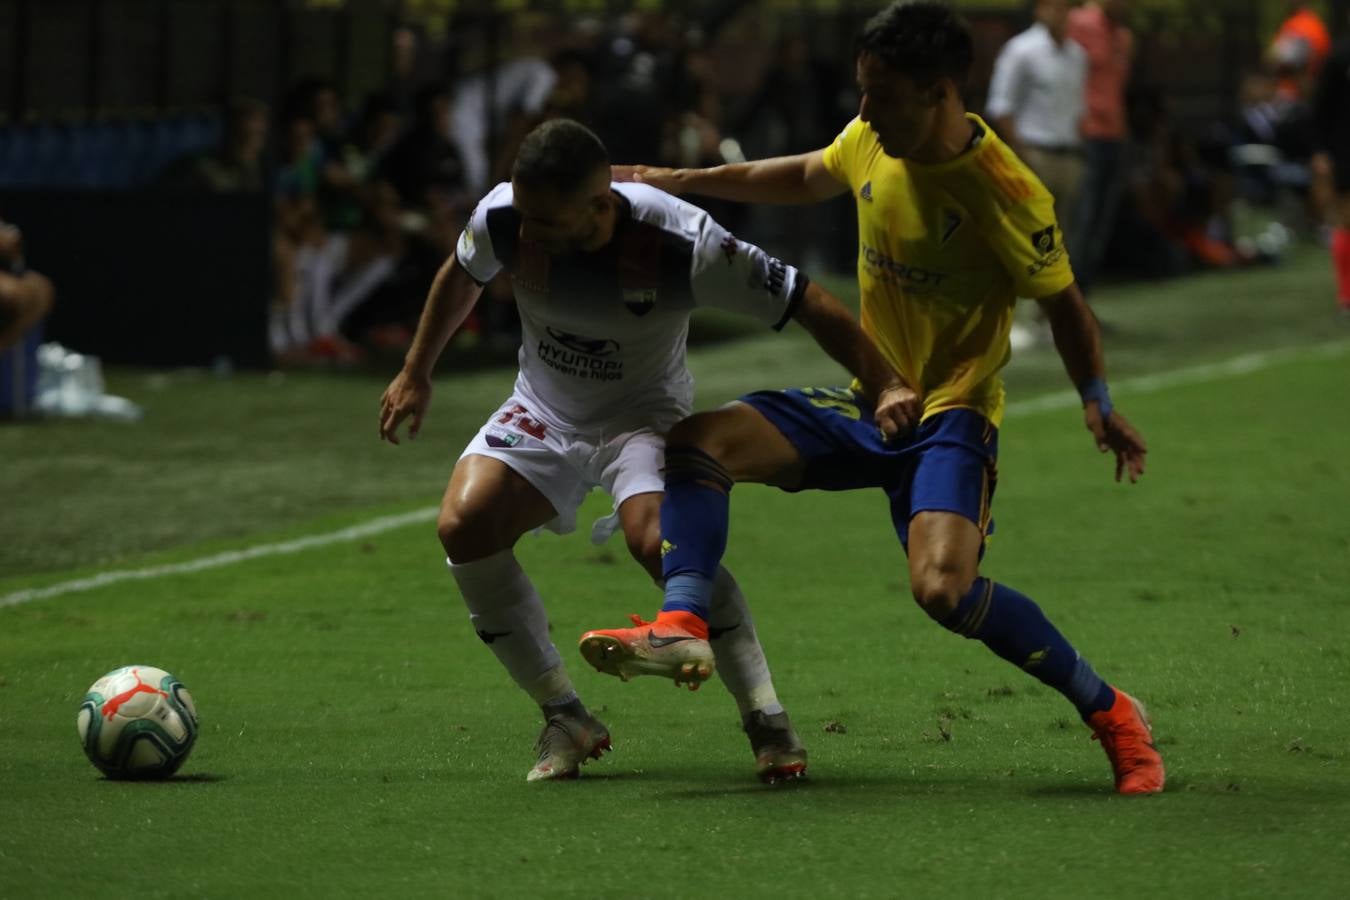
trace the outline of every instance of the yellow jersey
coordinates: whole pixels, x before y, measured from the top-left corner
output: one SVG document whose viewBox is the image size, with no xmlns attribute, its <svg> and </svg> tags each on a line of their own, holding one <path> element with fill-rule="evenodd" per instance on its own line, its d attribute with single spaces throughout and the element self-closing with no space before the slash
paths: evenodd
<svg viewBox="0 0 1350 900">
<path fill-rule="evenodd" d="M 923 418 L 954 408 L 975 409 L 998 427 L 1004 410 L 1004 389 L 999 373 L 1010 357 L 1010 334 L 1016 297 L 1044 298 L 1065 289 L 1075 280 L 1054 214 L 1052 196 L 1037 177 L 977 115 L 966 114 L 984 133 L 975 145 L 950 161 L 930 165 L 886 157 L 873 129 L 856 117 L 824 152 L 824 164 L 830 173 L 850 187 L 856 201 L 860 243 L 858 262 L 862 326 L 888 360 L 923 396 Z"/>
</svg>

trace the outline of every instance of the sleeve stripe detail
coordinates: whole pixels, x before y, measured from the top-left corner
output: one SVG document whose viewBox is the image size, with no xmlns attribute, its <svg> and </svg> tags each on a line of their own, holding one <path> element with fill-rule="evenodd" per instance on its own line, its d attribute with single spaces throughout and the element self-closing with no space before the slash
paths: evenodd
<svg viewBox="0 0 1350 900">
<path fill-rule="evenodd" d="M 1007 162 L 989 153 L 981 154 L 978 161 L 981 168 L 990 178 L 1009 201 L 1020 202 L 1033 198 L 1034 194 L 1030 184 L 1010 167 Z"/>
<path fill-rule="evenodd" d="M 781 331 L 795 314 L 804 296 L 806 289 L 810 282 L 810 278 L 798 270 L 796 274 L 793 291 L 789 298 L 783 314 L 779 321 L 771 327 L 775 331 Z"/>
</svg>

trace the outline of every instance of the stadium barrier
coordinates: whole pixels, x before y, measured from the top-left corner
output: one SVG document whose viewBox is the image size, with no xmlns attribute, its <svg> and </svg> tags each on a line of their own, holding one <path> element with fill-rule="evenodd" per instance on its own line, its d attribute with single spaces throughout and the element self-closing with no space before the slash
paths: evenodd
<svg viewBox="0 0 1350 900">
<path fill-rule="evenodd" d="M 268 364 L 267 313 L 272 287 L 270 200 L 263 194 L 214 194 L 69 190 L 0 191 L 0 210 L 25 231 L 28 266 L 49 276 L 56 286 L 57 305 L 46 325 L 48 338 L 111 363 L 164 366 L 207 366 L 226 360 L 235 367 L 263 367 Z"/>
</svg>

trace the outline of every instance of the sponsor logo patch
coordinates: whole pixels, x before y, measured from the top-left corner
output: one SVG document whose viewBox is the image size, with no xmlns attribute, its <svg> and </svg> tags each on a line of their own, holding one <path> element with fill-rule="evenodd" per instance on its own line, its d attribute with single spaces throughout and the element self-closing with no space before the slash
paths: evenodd
<svg viewBox="0 0 1350 900">
<path fill-rule="evenodd" d="M 576 352 L 598 357 L 606 357 L 621 349 L 621 344 L 611 339 L 602 339 L 590 338 L 562 331 L 549 326 L 546 330 L 552 339 L 563 346 Z"/>
<path fill-rule="evenodd" d="M 655 287 L 649 288 L 622 289 L 622 300 L 627 309 L 633 314 L 640 317 L 645 315 L 654 307 L 657 297 L 657 291 Z"/>
<path fill-rule="evenodd" d="M 1030 236 L 1031 243 L 1035 250 L 1043 256 L 1052 252 L 1055 248 L 1055 225 L 1052 224 L 1044 229 L 1034 232 Z"/>
</svg>

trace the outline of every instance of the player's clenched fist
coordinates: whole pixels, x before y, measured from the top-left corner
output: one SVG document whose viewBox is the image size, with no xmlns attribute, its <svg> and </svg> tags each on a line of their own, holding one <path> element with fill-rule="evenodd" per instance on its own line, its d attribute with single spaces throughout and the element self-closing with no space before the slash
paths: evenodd
<svg viewBox="0 0 1350 900">
<path fill-rule="evenodd" d="M 908 433 L 918 424 L 922 411 L 921 399 L 916 391 L 904 385 L 898 384 L 883 389 L 878 397 L 874 415 L 874 420 L 884 440 L 889 441 Z"/>
</svg>

